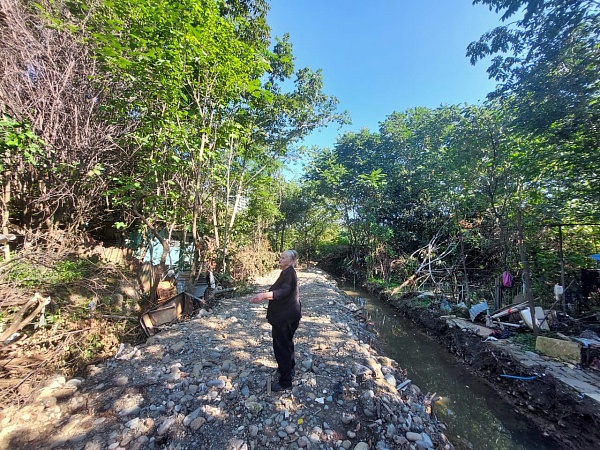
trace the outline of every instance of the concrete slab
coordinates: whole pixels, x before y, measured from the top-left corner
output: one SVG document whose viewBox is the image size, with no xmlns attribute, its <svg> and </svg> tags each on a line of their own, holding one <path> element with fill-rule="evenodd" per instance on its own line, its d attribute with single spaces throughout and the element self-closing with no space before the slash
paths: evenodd
<svg viewBox="0 0 600 450">
<path fill-rule="evenodd" d="M 594 400 L 600 404 L 600 393 L 586 393 L 585 395 L 593 400 Z"/>
<path fill-rule="evenodd" d="M 577 364 L 581 362 L 581 344 L 575 342 L 558 339 L 555 339 L 542 336 L 538 336 L 536 340 L 536 350 L 544 354 L 560 360 Z"/>
<path fill-rule="evenodd" d="M 508 341 L 501 340 L 492 342 L 493 345 L 512 355 L 513 359 L 532 372 L 543 373 L 552 376 L 557 380 L 565 385 L 595 402 L 600 406 L 600 372 L 589 369 L 583 369 L 577 365 L 560 361 L 556 359 L 529 351 L 524 350 L 518 346 Z"/>
<path fill-rule="evenodd" d="M 451 326 L 456 326 L 464 330 L 466 329 L 470 330 L 476 334 L 485 338 L 491 335 L 493 331 L 489 327 L 481 326 L 459 318 L 450 318 L 452 319 L 447 319 L 447 323 Z"/>
<path fill-rule="evenodd" d="M 569 386 L 574 389 L 583 394 L 588 394 L 588 393 L 600 395 L 600 391 L 595 387 L 586 382 L 582 381 L 574 376 L 557 376 L 561 381 Z"/>
</svg>

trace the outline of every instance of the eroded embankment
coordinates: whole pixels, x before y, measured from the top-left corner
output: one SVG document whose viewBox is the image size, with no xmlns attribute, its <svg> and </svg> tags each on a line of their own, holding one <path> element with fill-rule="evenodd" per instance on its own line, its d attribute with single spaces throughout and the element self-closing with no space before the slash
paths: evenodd
<svg viewBox="0 0 600 450">
<path fill-rule="evenodd" d="M 600 413 L 596 402 L 574 390 L 550 374 L 546 374 L 543 366 L 533 368 L 541 376 L 529 381 L 503 377 L 499 375 L 508 374 L 526 376 L 532 374 L 532 366 L 521 363 L 518 355 L 488 342 L 484 342 L 482 337 L 458 327 L 449 326 L 446 319 L 441 317 L 442 313 L 435 307 L 428 308 L 416 307 L 410 300 L 411 296 L 406 296 L 402 299 L 391 299 L 385 292 L 371 288 L 370 292 L 388 302 L 432 338 L 436 340 L 461 360 L 466 367 L 489 385 L 503 401 L 507 403 L 542 435 L 549 436 L 566 449 L 577 449 L 586 450 L 597 449 L 600 442 Z"/>
</svg>

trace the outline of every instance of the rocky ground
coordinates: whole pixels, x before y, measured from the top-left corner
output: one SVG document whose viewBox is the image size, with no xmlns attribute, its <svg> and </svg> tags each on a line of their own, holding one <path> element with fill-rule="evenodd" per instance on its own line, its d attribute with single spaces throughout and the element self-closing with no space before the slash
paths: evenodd
<svg viewBox="0 0 600 450">
<path fill-rule="evenodd" d="M 277 368 L 271 350 L 270 327 L 265 321 L 266 305 L 250 305 L 247 296 L 221 300 L 212 310 L 201 310 L 193 319 L 170 326 L 139 346 L 124 346 L 115 357 L 90 367 L 85 379 L 52 379 L 34 395 L 35 400 L 20 409 L 6 408 L 0 412 L 0 449 L 179 449 L 430 449 L 452 449 L 440 424 L 431 413 L 431 398 L 406 380 L 406 375 L 396 362 L 378 354 L 376 339 L 361 324 L 359 311 L 322 271 L 303 270 L 298 272 L 304 316 L 296 336 L 297 372 L 292 391 L 280 393 L 269 392 Z M 257 290 L 263 290 L 275 280 L 278 272 L 257 281 Z"/>
</svg>

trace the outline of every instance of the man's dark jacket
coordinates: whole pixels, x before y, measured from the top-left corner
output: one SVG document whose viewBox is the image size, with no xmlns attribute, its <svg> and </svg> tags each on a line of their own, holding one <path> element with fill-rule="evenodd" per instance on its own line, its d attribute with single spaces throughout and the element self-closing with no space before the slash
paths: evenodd
<svg viewBox="0 0 600 450">
<path fill-rule="evenodd" d="M 273 325 L 282 325 L 292 323 L 298 321 L 302 317 L 298 289 L 297 275 L 294 267 L 290 266 L 283 270 L 276 281 L 269 289 L 273 294 L 273 300 L 268 301 L 267 318 L 268 322 Z"/>
</svg>

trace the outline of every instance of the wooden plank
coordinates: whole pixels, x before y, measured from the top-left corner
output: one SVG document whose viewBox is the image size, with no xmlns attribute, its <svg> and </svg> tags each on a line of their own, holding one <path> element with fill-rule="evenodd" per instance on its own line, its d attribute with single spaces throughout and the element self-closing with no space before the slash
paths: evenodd
<svg viewBox="0 0 600 450">
<path fill-rule="evenodd" d="M 4 342 L 12 335 L 26 326 L 41 312 L 46 305 L 50 303 L 50 297 L 44 298 L 38 293 L 36 292 L 32 299 L 24 306 L 21 309 L 15 316 L 12 321 L 10 326 L 0 335 L 0 342 Z M 37 305 L 32 313 L 24 319 L 23 318 L 28 311 L 37 303 Z"/>
</svg>

